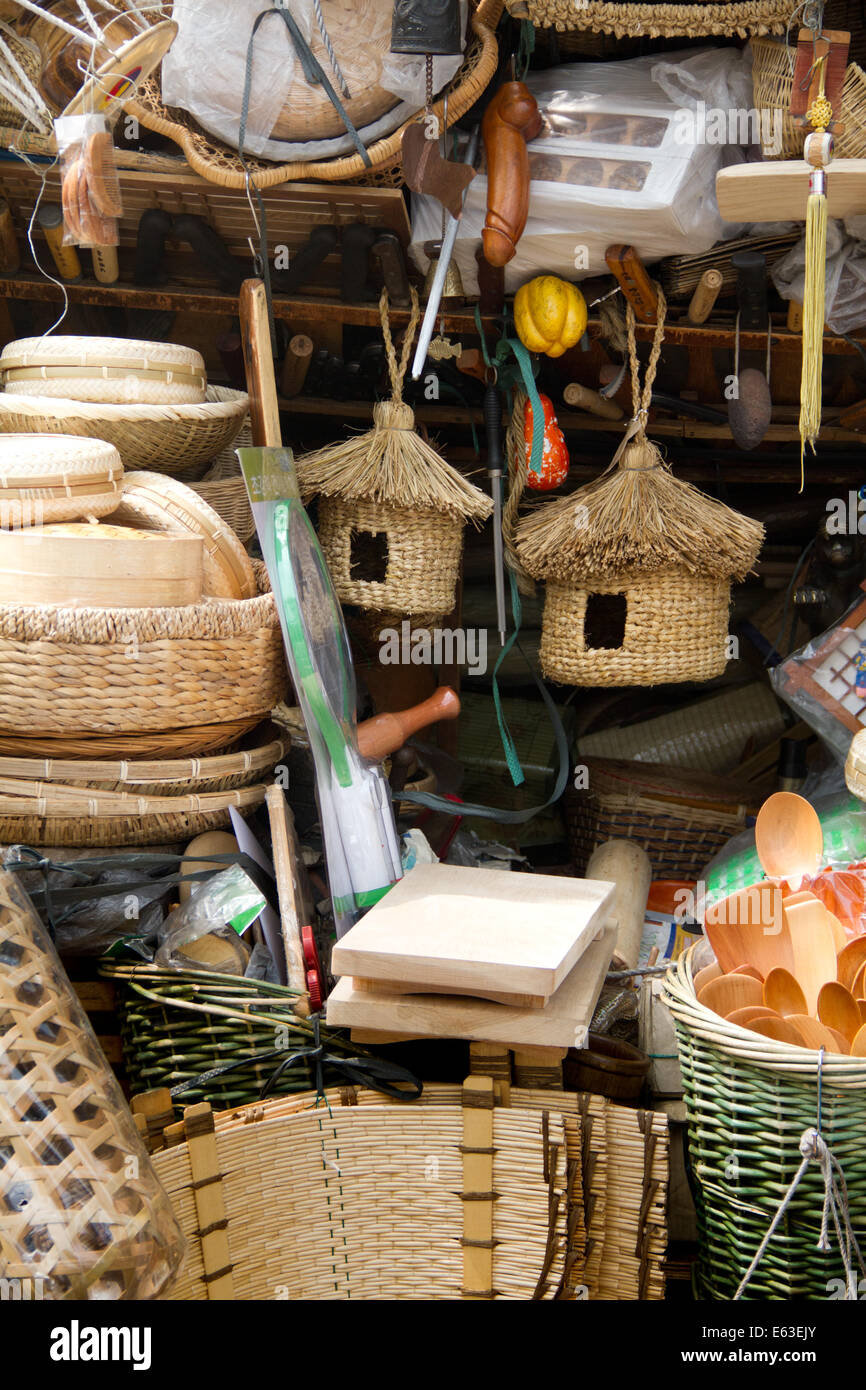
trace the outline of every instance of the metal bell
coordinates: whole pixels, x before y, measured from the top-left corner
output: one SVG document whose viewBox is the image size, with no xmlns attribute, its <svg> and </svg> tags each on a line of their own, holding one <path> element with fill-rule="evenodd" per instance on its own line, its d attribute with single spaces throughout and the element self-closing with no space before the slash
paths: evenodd
<svg viewBox="0 0 866 1390">
<path fill-rule="evenodd" d="M 456 262 L 452 257 L 447 270 L 441 297 L 442 301 L 449 300 L 465 300 L 465 293 L 460 272 Z M 441 241 L 429 241 L 424 243 L 424 253 L 430 258 L 424 285 L 424 294 L 426 300 L 429 296 L 441 253 L 442 245 Z"/>
</svg>

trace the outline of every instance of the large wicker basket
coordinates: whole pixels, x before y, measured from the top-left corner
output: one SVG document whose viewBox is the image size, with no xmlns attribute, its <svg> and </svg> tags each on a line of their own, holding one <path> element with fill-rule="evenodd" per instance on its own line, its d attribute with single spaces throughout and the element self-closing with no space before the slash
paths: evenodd
<svg viewBox="0 0 866 1390">
<path fill-rule="evenodd" d="M 131 405 L 97 404 L 61 399 L 0 392 L 0 432 L 62 434 L 99 438 L 115 445 L 127 470 L 141 470 L 186 475 L 198 471 L 237 438 L 248 411 L 248 396 L 243 392 L 221 387 L 208 387 L 204 404 L 178 405 Z"/>
<path fill-rule="evenodd" d="M 139 119 L 145 127 L 177 143 L 191 167 L 203 177 L 224 187 L 245 188 L 246 176 L 237 152 L 203 130 L 186 112 L 163 106 L 158 76 L 143 84 L 136 99 L 124 103 L 126 111 Z M 393 134 L 376 142 L 367 151 L 371 163 L 368 168 L 358 154 L 305 163 L 296 162 L 277 165 L 247 156 L 246 163 L 258 188 L 265 188 L 300 179 L 401 186 L 401 137 L 407 121 Z M 471 19 L 473 35 L 467 47 L 464 63 L 432 110 L 442 121 L 447 100 L 447 123 L 450 128 L 474 104 L 497 71 L 498 47 L 494 31 L 502 12 L 503 0 L 482 0 Z"/>
<path fill-rule="evenodd" d="M 817 1127 L 844 1171 L 850 1219 L 862 1249 L 866 1234 L 866 1151 L 862 1142 L 866 1117 L 866 1058 L 824 1054 L 767 1039 L 723 1019 L 697 1002 L 693 976 L 694 947 L 672 967 L 666 979 L 665 998 L 674 1016 L 688 1117 L 689 1155 L 698 1220 L 700 1255 L 698 1270 L 701 1296 L 725 1301 L 733 1298 L 802 1160 L 800 1142 L 804 1132 Z M 819 1249 L 825 1186 L 817 1165 L 810 1165 L 743 1296 L 752 1299 L 823 1301 L 844 1295 L 845 1272 L 831 1225 L 830 1250 Z"/>
<path fill-rule="evenodd" d="M 730 597 L 730 580 L 700 576 L 683 570 L 659 574 L 643 574 L 636 578 L 592 581 L 591 587 L 547 579 L 540 651 L 542 670 L 549 679 L 565 684 L 592 686 L 656 685 L 667 682 L 706 681 L 723 674 L 727 659 L 726 651 Z M 624 597 L 625 617 L 622 641 L 612 646 L 588 646 L 585 631 L 588 605 L 594 595 Z"/>
<path fill-rule="evenodd" d="M 595 847 L 611 838 L 633 839 L 649 854 L 655 878 L 697 880 L 710 860 L 731 838 L 745 827 L 746 815 L 759 809 L 748 801 L 748 790 L 735 781 L 685 769 L 639 762 L 588 758 L 577 761 L 588 769 L 588 785 L 584 790 L 568 789 L 563 802 L 570 844 L 578 872 L 583 872 Z"/>
<path fill-rule="evenodd" d="M 507 1108 L 495 1104 L 495 1082 L 477 1074 L 460 1086 L 428 1085 L 419 1100 L 403 1104 L 355 1087 L 277 1100 L 215 1115 L 204 1104 L 188 1108 L 183 1122 L 164 1131 L 168 1147 L 152 1156 L 188 1240 L 188 1257 L 168 1297 L 181 1300 L 254 1299 L 658 1299 L 664 1296 L 665 1203 L 668 1165 L 665 1116 L 616 1106 L 600 1097 L 544 1090 L 511 1090 Z"/>
<path fill-rule="evenodd" d="M 287 692 L 287 681 L 278 616 L 272 593 L 245 600 L 216 600 L 180 608 L 110 609 L 0 605 L 0 734 L 56 735 L 138 733 L 267 717 Z"/>
</svg>

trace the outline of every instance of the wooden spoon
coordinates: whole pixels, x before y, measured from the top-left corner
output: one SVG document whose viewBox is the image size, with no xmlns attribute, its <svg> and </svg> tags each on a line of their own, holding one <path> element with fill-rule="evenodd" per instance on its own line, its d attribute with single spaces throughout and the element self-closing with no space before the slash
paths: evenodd
<svg viewBox="0 0 866 1390">
<path fill-rule="evenodd" d="M 858 969 L 858 971 L 853 982 L 849 987 L 853 995 L 857 998 L 866 997 L 866 962 Z"/>
<path fill-rule="evenodd" d="M 755 833 L 756 849 L 762 868 L 769 879 L 788 880 L 796 888 L 805 876 L 814 877 L 819 871 L 823 854 L 823 833 L 818 816 L 809 802 L 794 793 L 779 792 L 770 796 L 763 804 L 756 820 Z"/>
<path fill-rule="evenodd" d="M 699 996 L 700 1003 L 724 1017 L 738 1009 L 750 1006 L 762 1006 L 763 990 L 760 982 L 746 975 L 735 975 L 731 974 L 712 980 L 705 985 Z"/>
<path fill-rule="evenodd" d="M 849 941 L 837 955 L 837 980 L 848 988 L 852 988 L 856 977 L 866 961 L 866 935 L 861 935 Z"/>
<path fill-rule="evenodd" d="M 838 1043 L 828 1028 L 823 1024 L 809 1015 L 790 1015 L 787 1020 L 799 1033 L 803 1043 L 806 1047 L 816 1049 L 823 1047 L 828 1051 L 835 1053 L 838 1049 Z"/>
<path fill-rule="evenodd" d="M 755 1019 L 748 1027 L 754 1032 L 774 1040 L 797 1046 L 802 1046 L 802 1037 L 796 1028 L 792 1026 L 791 1020 L 772 1015 Z"/>
<path fill-rule="evenodd" d="M 743 964 L 738 966 L 730 973 L 734 975 L 746 975 L 758 981 L 763 984 L 764 980 L 764 976 L 753 966 L 749 964 Z"/>
<path fill-rule="evenodd" d="M 836 1051 L 843 1055 L 850 1055 L 851 1041 L 838 1030 L 832 1027 L 828 1029 L 836 1041 L 837 1046 Z"/>
<path fill-rule="evenodd" d="M 816 1014 L 818 994 L 823 984 L 836 979 L 837 961 L 833 938 L 824 905 L 810 892 L 802 892 L 784 900 L 782 910 L 789 930 L 794 963 L 792 971 L 800 985 L 806 998 L 807 1012 Z"/>
<path fill-rule="evenodd" d="M 805 996 L 798 982 L 790 972 L 780 967 L 770 972 L 764 984 L 763 997 L 765 1006 L 782 1016 L 807 1013 Z"/>
<path fill-rule="evenodd" d="M 750 1028 L 752 1023 L 755 1019 L 768 1018 L 777 1018 L 781 1016 L 766 1006 L 748 1006 L 735 1010 L 727 1016 L 727 1021 L 731 1022 L 746 1028 Z"/>
<path fill-rule="evenodd" d="M 848 943 L 848 938 L 842 923 L 836 915 L 824 904 L 828 922 L 832 932 L 834 940 L 834 945 L 837 955 L 845 948 Z"/>
<path fill-rule="evenodd" d="M 724 973 L 718 963 L 714 962 L 704 967 L 695 974 L 693 981 L 696 994 L 699 996 L 703 988 L 710 980 L 718 978 Z"/>
<path fill-rule="evenodd" d="M 851 1044 L 851 1056 L 866 1057 L 866 1022 L 858 1031 Z"/>
<path fill-rule="evenodd" d="M 866 1022 L 866 998 L 859 998 L 856 1000 L 861 1018 L 861 1024 Z"/>
<path fill-rule="evenodd" d="M 793 956 L 783 911 L 782 895 L 776 885 L 762 883 L 733 893 L 706 910 L 704 924 L 704 930 L 720 965 L 726 973 L 733 972 L 746 961 L 765 977 L 776 966 L 793 969 Z"/>
<path fill-rule="evenodd" d="M 837 981 L 831 981 L 822 986 L 818 996 L 818 1019 L 832 1030 L 838 1031 L 849 1045 L 861 1027 L 860 1013 L 854 997 L 846 987 Z"/>
</svg>

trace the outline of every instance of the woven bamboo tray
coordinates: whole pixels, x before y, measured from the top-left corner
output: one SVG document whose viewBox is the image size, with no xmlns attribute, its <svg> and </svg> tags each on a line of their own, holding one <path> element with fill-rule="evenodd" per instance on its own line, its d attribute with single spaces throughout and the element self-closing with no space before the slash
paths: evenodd
<svg viewBox="0 0 866 1390">
<path fill-rule="evenodd" d="M 311 1092 L 214 1115 L 199 1105 L 162 1135 L 167 1147 L 152 1157 L 190 1239 L 188 1260 L 169 1298 L 482 1299 L 661 1298 L 667 1179 L 667 1134 L 665 1116 L 619 1108 L 602 1099 L 554 1090 L 502 1089 L 488 1074 L 470 1075 L 464 1086 L 428 1085 L 419 1100 L 404 1104 L 352 1086 L 329 1090 L 319 1103 Z M 217 1206 L 205 1220 L 202 1182 L 206 1174 Z M 209 1243 L 195 1233 L 222 1220 L 223 1237 Z M 339 1229 L 339 1259 L 332 1258 Z"/>
<path fill-rule="evenodd" d="M 517 18 L 530 20 L 538 27 L 553 27 L 560 31 L 585 30 L 614 34 L 617 38 L 634 37 L 698 38 L 713 35 L 744 38 L 752 34 L 783 33 L 788 23 L 792 7 L 788 0 L 701 0 L 690 4 L 639 2 L 614 3 L 609 0 L 506 0 L 508 11 Z"/>
<path fill-rule="evenodd" d="M 279 622 L 273 595 L 266 593 L 239 602 L 215 600 L 178 609 L 73 609 L 0 605 L 0 736 L 65 735 L 142 733 L 250 719 L 258 723 L 285 697 L 287 681 Z"/>
<path fill-rule="evenodd" d="M 759 805 L 749 802 L 750 790 L 736 782 L 682 769 L 639 762 L 590 758 L 579 760 L 588 770 L 588 788 L 580 791 L 570 787 L 562 800 L 571 849 L 578 872 L 583 872 L 594 849 L 609 838 L 633 839 L 649 854 L 655 878 L 698 879 L 706 865 L 731 837 L 744 828 L 747 814 L 756 813 Z"/>
<path fill-rule="evenodd" d="M 97 518 L 110 514 L 118 504 L 123 467 L 118 451 L 104 441 L 65 436 L 25 433 L 20 435 L 0 434 L 0 527 L 13 528 L 85 518 Z"/>
<path fill-rule="evenodd" d="M 188 474 L 198 471 L 237 437 L 248 409 L 248 396 L 244 392 L 210 386 L 205 403 L 176 406 L 97 404 L 39 396 L 24 396 L 7 392 L 0 393 L 0 433 L 68 434 L 102 439 L 116 446 L 126 469 L 144 469 L 159 473 Z"/>
<path fill-rule="evenodd" d="M 851 1222 L 862 1248 L 866 1235 L 866 1153 L 862 1141 L 866 1111 L 866 1059 L 826 1053 L 821 1064 L 820 1117 L 818 1103 L 819 1053 L 769 1040 L 730 1023 L 699 1004 L 693 987 L 693 947 L 671 969 L 665 981 L 665 999 L 674 1017 L 689 1121 L 689 1159 L 694 1179 L 700 1250 L 698 1273 L 703 1298 L 731 1300 L 801 1163 L 800 1138 L 817 1124 L 845 1174 Z M 843 1266 L 832 1234 L 830 1252 L 819 1251 L 824 1185 L 816 1165 L 810 1165 L 744 1296 L 750 1299 L 828 1299 L 831 1279 L 845 1279 Z"/>
<path fill-rule="evenodd" d="M 94 403 L 153 404 L 191 404 L 204 402 L 207 383 L 204 360 L 197 351 L 176 344 L 91 336 L 45 335 L 8 342 L 0 355 L 0 376 L 5 388 L 16 394 L 63 398 Z"/>
<path fill-rule="evenodd" d="M 126 113 L 139 119 L 143 126 L 177 143 L 192 168 L 203 177 L 224 187 L 245 188 L 245 175 L 237 151 L 204 132 L 186 112 L 164 107 L 157 76 L 142 84 L 135 99 L 125 102 Z M 401 136 L 407 122 L 391 135 L 368 148 L 369 168 L 357 154 L 324 161 L 278 165 L 249 157 L 245 158 L 256 186 L 263 189 L 297 179 L 367 183 L 401 186 Z M 503 0 L 482 0 L 471 20 L 472 34 L 462 66 L 432 110 L 442 122 L 447 98 L 447 124 L 449 128 L 473 106 L 496 72 L 499 51 L 494 31 L 502 12 Z"/>
<path fill-rule="evenodd" d="M 776 148 L 774 131 L 772 144 L 762 143 L 764 159 L 794 159 L 802 157 L 805 130 L 795 124 L 789 110 L 793 83 L 794 49 L 781 42 L 756 38 L 752 40 L 753 64 L 754 104 L 758 111 L 779 112 L 781 116 L 781 148 Z M 846 70 L 842 91 L 841 116 L 842 131 L 834 136 L 836 157 L 858 158 L 866 156 L 866 74 L 857 63 L 850 63 Z"/>
<path fill-rule="evenodd" d="M 179 1265 L 182 1249 L 178 1230 L 162 1188 L 158 1185 L 119 1088 L 30 901 L 7 871 L 0 871 L 0 1012 L 3 1020 L 0 1059 L 0 1198 L 4 1215 L 0 1224 L 0 1269 L 5 1280 L 44 1281 L 31 1296 L 58 1299 L 141 1299 L 155 1296 Z"/>
</svg>

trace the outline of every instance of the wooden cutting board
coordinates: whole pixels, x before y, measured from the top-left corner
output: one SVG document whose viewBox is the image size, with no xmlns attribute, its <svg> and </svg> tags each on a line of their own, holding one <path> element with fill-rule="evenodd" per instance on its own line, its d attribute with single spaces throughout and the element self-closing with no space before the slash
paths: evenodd
<svg viewBox="0 0 866 1390">
<path fill-rule="evenodd" d="M 549 1000 L 607 922 L 615 885 L 600 881 L 437 864 L 416 866 L 335 945 L 330 966 L 334 975 L 410 985 L 414 991 L 424 987 L 534 996 Z"/>
<path fill-rule="evenodd" d="M 350 977 L 341 978 L 327 1000 L 327 1025 L 417 1037 L 448 1038 L 498 1042 L 508 1047 L 558 1047 L 583 1046 L 616 941 L 616 926 L 610 923 L 590 946 L 543 1009 L 523 1009 L 479 999 L 450 996 L 393 996 L 355 990 Z M 468 869 L 469 873 L 499 872 Z"/>
<path fill-rule="evenodd" d="M 716 194 L 720 213 L 725 220 L 733 222 L 804 221 L 809 193 L 810 166 L 803 160 L 739 164 L 719 171 L 716 177 Z M 851 158 L 832 161 L 827 172 L 827 193 L 828 217 L 837 219 L 866 212 L 866 159 Z"/>
</svg>

